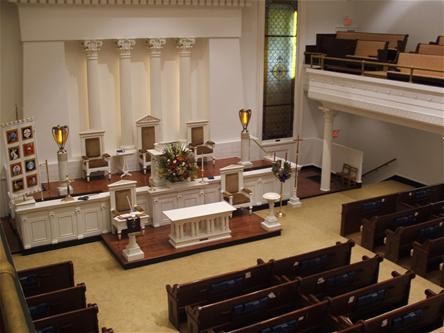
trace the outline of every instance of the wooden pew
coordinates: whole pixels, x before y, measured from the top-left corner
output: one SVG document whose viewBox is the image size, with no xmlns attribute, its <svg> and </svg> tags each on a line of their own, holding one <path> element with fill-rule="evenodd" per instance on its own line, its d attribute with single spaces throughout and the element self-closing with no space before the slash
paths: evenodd
<svg viewBox="0 0 444 333">
<path fill-rule="evenodd" d="M 299 278 L 300 282 L 299 290 L 301 294 L 308 295 L 313 295 L 317 298 L 330 297 L 334 296 L 370 285 L 377 282 L 379 271 L 379 265 L 383 260 L 382 256 L 376 255 L 372 259 L 364 256 L 362 261 L 313 275 L 303 278 Z"/>
<path fill-rule="evenodd" d="M 231 333 L 260 333 L 289 332 L 302 332 L 307 333 L 332 332 L 344 328 L 344 325 L 339 325 L 331 320 L 328 314 L 328 301 L 323 301 L 318 303 L 311 305 L 286 313 L 285 314 L 258 322 L 251 325 L 229 331 Z"/>
<path fill-rule="evenodd" d="M 33 320 L 42 318 L 74 310 L 81 309 L 86 307 L 86 299 L 85 295 L 86 289 L 86 285 L 82 283 L 76 286 L 33 296 L 26 298 L 27 303 Z"/>
<path fill-rule="evenodd" d="M 333 246 L 298 255 L 276 260 L 269 260 L 273 265 L 273 275 L 284 277 L 288 280 L 291 280 L 297 277 L 302 277 L 349 264 L 351 255 L 351 250 L 355 243 L 349 239 L 348 241 L 343 243 L 338 242 Z M 265 262 L 259 258 L 258 264 Z"/>
<path fill-rule="evenodd" d="M 431 204 L 431 210 L 433 215 L 439 217 L 444 217 L 444 201 L 438 201 L 440 202 L 435 202 Z"/>
<path fill-rule="evenodd" d="M 393 213 L 378 216 L 374 216 L 370 218 L 364 218 L 362 223 L 361 240 L 361 246 L 373 251 L 377 245 L 382 245 L 385 235 L 386 230 L 394 230 L 399 227 L 412 225 L 426 221 L 433 217 L 431 213 L 431 209 L 430 205 L 425 206 L 414 209 L 409 209 Z"/>
<path fill-rule="evenodd" d="M 71 311 L 60 314 L 58 314 L 40 319 L 34 321 L 34 325 L 37 331 L 46 332 L 69 333 L 74 333 L 78 332 L 87 333 L 94 333 L 99 332 L 97 313 L 98 315 L 98 306 L 94 304 L 85 308 Z"/>
<path fill-rule="evenodd" d="M 423 243 L 414 242 L 413 244 L 411 266 L 412 270 L 416 273 L 424 277 L 428 271 L 437 269 L 438 266 L 444 253 L 444 237 L 434 239 L 428 240 Z"/>
<path fill-rule="evenodd" d="M 273 277 L 273 262 L 259 264 L 246 269 L 219 275 L 183 284 L 166 285 L 168 300 L 169 321 L 179 330 L 180 323 L 186 321 L 185 306 L 192 305 L 203 305 L 254 291 L 268 287 L 276 283 Z"/>
<path fill-rule="evenodd" d="M 202 306 L 186 306 L 188 333 L 196 333 L 212 329 L 217 332 L 222 330 L 227 331 L 242 327 L 298 309 L 303 307 L 309 305 L 307 300 L 299 294 L 298 289 L 299 281 L 295 280 L 251 293 Z"/>
<path fill-rule="evenodd" d="M 388 47 L 391 48 L 396 49 L 401 52 L 405 51 L 406 42 L 407 44 L 408 34 L 400 34 L 378 33 L 361 32 L 349 31 L 339 31 L 335 34 L 337 39 L 353 39 L 360 40 L 377 41 L 388 42 Z"/>
<path fill-rule="evenodd" d="M 434 185 L 421 187 L 410 191 L 402 192 L 399 195 L 399 201 L 402 205 L 406 205 L 410 207 L 415 207 L 437 202 L 444 201 L 444 183 Z M 443 65 L 444 64 L 444 60 L 442 60 Z"/>
<path fill-rule="evenodd" d="M 347 55 L 348 58 L 363 60 L 373 60 L 386 61 L 385 57 L 381 59 L 377 57 L 382 54 L 385 54 L 388 46 L 388 42 L 384 41 L 378 41 L 366 40 L 358 39 L 356 45 L 355 52 L 351 55 Z"/>
<path fill-rule="evenodd" d="M 394 230 L 386 230 L 386 234 L 385 249 L 384 253 L 386 258 L 395 262 L 397 262 L 403 256 L 409 255 L 414 241 L 422 243 L 428 239 L 432 239 L 444 236 L 444 218 L 442 217 L 406 227 L 399 227 Z"/>
<path fill-rule="evenodd" d="M 406 67 L 399 67 L 397 71 L 387 71 L 387 77 L 391 79 L 409 82 L 439 86 L 444 86 L 444 61 L 442 60 L 442 56 L 432 55 L 428 55 L 413 53 L 399 53 L 397 65 Z"/>
<path fill-rule="evenodd" d="M 441 263 L 439 264 L 440 276 L 440 285 L 443 286 L 444 286 L 444 255 L 441 259 Z"/>
<path fill-rule="evenodd" d="M 333 298 L 329 298 L 330 303 L 329 312 L 334 316 L 340 316 L 345 317 L 349 320 L 354 323 L 359 320 L 367 319 L 408 304 L 411 281 L 415 276 L 414 272 L 409 271 L 402 275 L 396 272 L 392 272 L 392 279 L 370 285 L 338 296 Z"/>
<path fill-rule="evenodd" d="M 70 261 L 63 262 L 24 270 L 17 272 L 25 297 L 27 297 L 60 289 L 72 287 L 74 286 L 74 274 L 73 263 Z"/>
<path fill-rule="evenodd" d="M 438 35 L 436 41 L 434 42 L 430 42 L 430 44 L 433 44 L 444 45 L 444 35 Z"/>
<path fill-rule="evenodd" d="M 433 55 L 444 56 L 444 45 L 434 44 L 429 44 L 419 43 L 417 44 L 416 53 L 423 54 Z"/>
<path fill-rule="evenodd" d="M 386 214 L 402 210 L 403 207 L 399 207 L 397 200 L 398 194 L 389 194 L 391 195 L 380 196 L 348 203 L 342 205 L 341 220 L 341 226 L 340 233 L 342 237 L 359 231 L 363 218 L 368 218 L 373 216 Z"/>
<path fill-rule="evenodd" d="M 392 311 L 376 317 L 366 320 L 362 322 L 363 328 L 362 332 L 369 333 L 410 333 L 429 332 L 435 329 L 442 327 L 443 323 L 444 301 L 444 291 L 437 295 L 430 290 L 425 291 L 427 297 L 426 299 L 415 303 Z"/>
</svg>

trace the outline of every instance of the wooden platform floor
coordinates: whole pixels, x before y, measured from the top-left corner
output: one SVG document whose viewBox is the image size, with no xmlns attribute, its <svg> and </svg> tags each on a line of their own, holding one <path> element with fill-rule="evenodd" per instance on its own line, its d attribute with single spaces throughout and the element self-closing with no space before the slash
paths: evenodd
<svg viewBox="0 0 444 333">
<path fill-rule="evenodd" d="M 204 243 L 177 249 L 176 249 L 168 242 L 170 231 L 170 226 L 165 226 L 145 229 L 145 234 L 137 237 L 137 241 L 145 255 L 144 259 L 128 263 L 122 255 L 123 249 L 128 245 L 128 237 L 122 233 L 122 239 L 118 240 L 117 235 L 110 233 L 102 235 L 102 239 L 104 243 L 123 268 L 127 269 L 142 266 L 186 256 L 196 253 L 248 242 L 281 235 L 281 230 L 268 232 L 261 228 L 260 224 L 264 219 L 254 214 L 249 215 L 247 213 L 239 216 L 234 216 L 230 221 L 230 227 L 232 234 L 231 238 Z"/>
</svg>

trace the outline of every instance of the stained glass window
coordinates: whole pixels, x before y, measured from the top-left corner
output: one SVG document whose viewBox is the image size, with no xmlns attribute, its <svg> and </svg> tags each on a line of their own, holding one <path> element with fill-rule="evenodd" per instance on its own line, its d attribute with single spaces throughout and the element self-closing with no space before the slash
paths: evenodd
<svg viewBox="0 0 444 333">
<path fill-rule="evenodd" d="M 263 128 L 262 140 L 284 138 L 293 136 L 294 92 L 294 84 L 296 64 L 296 40 L 297 8 L 297 0 L 266 0 L 266 7 L 264 73 Z"/>
</svg>

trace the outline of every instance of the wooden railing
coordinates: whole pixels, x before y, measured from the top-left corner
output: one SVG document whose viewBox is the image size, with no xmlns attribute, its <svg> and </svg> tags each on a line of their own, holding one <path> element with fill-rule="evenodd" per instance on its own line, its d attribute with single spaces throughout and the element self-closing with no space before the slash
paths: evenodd
<svg viewBox="0 0 444 333">
<path fill-rule="evenodd" d="M 35 332 L 30 315 L 17 275 L 6 239 L 2 224 L 0 222 L 0 310 L 2 318 L 2 325 L 0 325 L 0 332 L 21 332 L 19 333 Z"/>
<path fill-rule="evenodd" d="M 366 172 L 361 176 L 364 177 L 379 170 L 380 169 L 396 161 L 398 159 L 394 158 L 390 160 L 370 170 Z"/>
</svg>

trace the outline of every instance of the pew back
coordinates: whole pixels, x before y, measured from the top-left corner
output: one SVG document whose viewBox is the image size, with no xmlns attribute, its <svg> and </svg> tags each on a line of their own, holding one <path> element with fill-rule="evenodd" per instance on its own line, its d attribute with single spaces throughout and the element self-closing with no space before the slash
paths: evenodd
<svg viewBox="0 0 444 333">
<path fill-rule="evenodd" d="M 398 65 L 403 66 L 419 68 L 417 69 L 413 69 L 413 75 L 417 76 L 421 76 L 443 78 L 444 76 L 444 62 L 441 56 L 433 55 L 428 55 L 412 53 L 400 53 L 398 57 Z M 399 72 L 406 74 L 410 74 L 410 68 L 403 67 L 399 67 Z"/>
<path fill-rule="evenodd" d="M 398 261 L 400 257 L 408 255 L 414 241 L 417 241 L 421 243 L 429 239 L 432 239 L 444 236 L 444 218 L 441 217 L 417 224 L 405 227 L 398 227 L 395 231 L 387 230 L 386 232 L 385 257 L 393 261 Z"/>
<path fill-rule="evenodd" d="M 433 330 L 442 326 L 443 322 L 444 302 L 444 294 L 442 291 L 440 294 L 436 295 L 430 291 L 426 291 L 427 295 L 427 299 L 392 311 L 374 318 L 367 320 L 363 322 L 365 333 L 407 333 L 428 332 Z"/>
<path fill-rule="evenodd" d="M 241 270 L 207 278 L 188 283 L 171 285 L 166 286 L 168 298 L 168 309 L 170 322 L 178 329 L 181 322 L 185 321 L 186 317 L 185 310 L 185 306 L 190 305 L 201 305 L 213 302 L 247 293 L 267 287 L 273 284 L 272 268 L 273 264 L 271 262 L 261 264 Z"/>
<path fill-rule="evenodd" d="M 18 276 L 24 293 L 26 297 L 35 295 L 60 289 L 68 288 L 74 286 L 74 272 L 73 263 L 69 261 L 64 262 L 18 271 Z"/>
<path fill-rule="evenodd" d="M 393 278 L 382 282 L 370 285 L 330 299 L 330 305 L 329 312 L 335 316 L 345 316 L 350 318 L 353 323 L 358 320 L 367 319 L 407 304 L 408 302 L 411 281 L 416 275 L 410 271 L 402 275 L 395 272 L 392 273 Z"/>
<path fill-rule="evenodd" d="M 393 230 L 401 226 L 408 226 L 429 220 L 431 216 L 431 208 L 429 205 L 415 209 L 409 209 L 401 211 L 383 215 L 371 217 L 370 219 L 364 218 L 361 236 L 361 245 L 366 248 L 372 251 L 377 245 L 381 245 L 385 236 L 385 231 L 388 229 Z"/>
<path fill-rule="evenodd" d="M 349 31 L 345 31 L 339 32 L 339 30 L 336 34 L 336 38 L 341 39 L 353 39 L 375 41 L 388 42 L 388 48 L 396 48 L 400 51 L 404 51 L 408 36 L 408 34 L 399 34 L 377 33 L 359 32 Z"/>
<path fill-rule="evenodd" d="M 444 45 L 434 44 L 428 44 L 420 43 L 417 45 L 416 52 L 416 53 L 423 54 L 431 55 L 444 56 Z"/>
<path fill-rule="evenodd" d="M 412 256 L 411 265 L 412 269 L 417 273 L 423 276 L 430 270 L 436 268 L 440 261 L 441 256 L 444 255 L 444 237 L 433 239 L 428 240 L 423 243 L 413 242 L 413 252 Z"/>
<path fill-rule="evenodd" d="M 444 184 L 435 184 L 437 185 L 425 186 L 409 191 L 399 193 L 399 201 L 403 204 L 411 206 L 425 205 L 426 204 L 442 201 L 444 200 Z M 444 71 L 444 59 L 441 58 L 439 67 Z M 417 56 L 421 57 L 420 55 L 411 54 L 415 57 Z M 436 57 L 432 59 L 437 59 Z"/>
<path fill-rule="evenodd" d="M 207 329 L 212 328 L 216 331 L 223 330 L 232 330 L 236 328 L 249 325 L 255 322 L 267 319 L 298 308 L 308 303 L 298 294 L 298 281 L 292 281 L 244 295 L 228 299 L 218 302 L 202 306 L 186 306 L 188 333 L 197 333 Z"/>
<path fill-rule="evenodd" d="M 350 263 L 351 250 L 354 245 L 353 241 L 350 240 L 343 243 L 338 242 L 333 246 L 298 255 L 277 260 L 272 260 L 273 266 L 273 274 L 280 276 L 285 276 L 290 279 L 293 279 L 299 276 L 302 277 L 317 273 L 319 272 L 346 265 Z M 262 261 L 260 258 L 258 261 Z"/>
<path fill-rule="evenodd" d="M 67 333 L 76 333 L 80 332 L 85 333 L 94 333 L 99 332 L 97 315 L 98 313 L 98 308 L 95 304 L 85 308 L 59 314 L 39 319 L 34 321 L 34 325 L 36 329 L 44 332 L 45 328 L 48 332 Z"/>
<path fill-rule="evenodd" d="M 363 218 L 367 218 L 378 215 L 388 214 L 397 210 L 397 193 L 388 195 L 376 197 L 347 203 L 342 205 L 341 220 L 341 227 L 340 234 L 343 236 L 359 231 Z"/>
<path fill-rule="evenodd" d="M 305 295 L 310 294 L 320 298 L 330 296 L 334 296 L 360 288 L 364 287 L 377 282 L 379 270 L 379 265 L 383 260 L 382 256 L 376 255 L 375 257 L 369 258 L 364 256 L 362 261 L 313 275 L 300 279 L 300 293 Z"/>
<path fill-rule="evenodd" d="M 376 59 L 378 55 L 378 50 L 383 50 L 387 49 L 388 43 L 389 42 L 381 41 L 364 40 L 359 39 L 357 42 L 355 51 L 354 55 L 357 56 L 367 58 L 367 57 L 371 57 Z"/>
<path fill-rule="evenodd" d="M 68 288 L 37 295 L 26 298 L 27 303 L 33 320 L 34 320 L 74 310 L 81 309 L 86 307 L 86 299 L 85 295 L 86 289 L 86 285 L 82 283 L 74 287 Z"/>
</svg>

